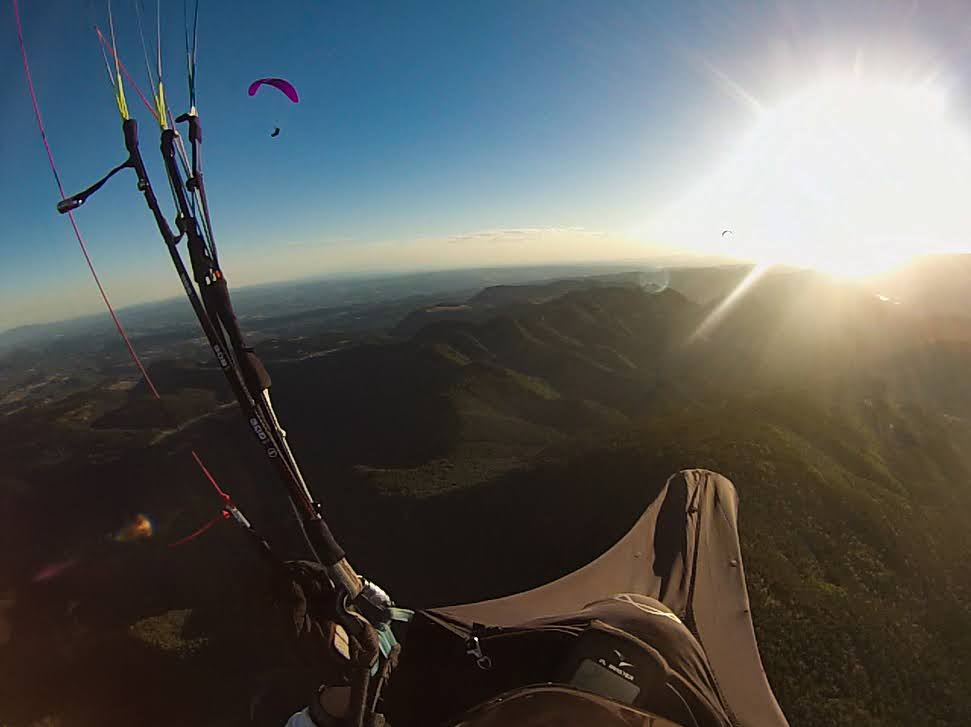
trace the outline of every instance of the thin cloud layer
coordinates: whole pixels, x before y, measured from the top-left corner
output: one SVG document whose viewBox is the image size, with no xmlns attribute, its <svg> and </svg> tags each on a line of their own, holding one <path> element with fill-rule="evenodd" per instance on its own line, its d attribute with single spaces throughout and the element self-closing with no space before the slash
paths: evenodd
<svg viewBox="0 0 971 727">
<path fill-rule="evenodd" d="M 496 243 L 521 243 L 558 235 L 574 235 L 592 237 L 605 237 L 608 233 L 600 231 L 593 231 L 580 227 L 525 227 L 521 228 L 509 228 L 486 230 L 449 235 L 444 240 L 450 243 L 460 243 L 486 241 Z"/>
</svg>

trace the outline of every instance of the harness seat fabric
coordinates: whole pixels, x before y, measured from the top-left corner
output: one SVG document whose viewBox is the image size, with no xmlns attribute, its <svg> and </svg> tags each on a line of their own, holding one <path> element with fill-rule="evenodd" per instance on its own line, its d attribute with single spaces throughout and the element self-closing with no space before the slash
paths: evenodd
<svg viewBox="0 0 971 727">
<path fill-rule="evenodd" d="M 741 727 L 789 727 L 764 673 L 753 628 L 738 536 L 738 496 L 732 483 L 720 474 L 704 469 L 687 469 L 672 475 L 629 532 L 604 554 L 580 569 L 532 590 L 490 600 L 429 610 L 424 618 L 445 621 L 470 633 L 476 623 L 489 627 L 534 627 L 541 634 L 543 624 L 582 611 L 589 605 L 615 595 L 632 594 L 656 599 L 674 614 L 696 638 L 708 663 L 710 679 L 734 725 Z M 420 634 L 409 634 L 408 642 L 421 644 Z M 405 646 L 401 671 L 410 659 Z M 553 650 L 562 659 L 568 646 Z M 465 656 L 460 644 L 457 657 Z M 554 635 L 546 634 L 545 639 L 555 641 Z"/>
</svg>

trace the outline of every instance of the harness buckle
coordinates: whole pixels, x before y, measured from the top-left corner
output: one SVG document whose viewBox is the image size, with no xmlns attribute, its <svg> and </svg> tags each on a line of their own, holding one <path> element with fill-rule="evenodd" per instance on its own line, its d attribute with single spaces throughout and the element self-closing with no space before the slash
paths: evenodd
<svg viewBox="0 0 971 727">
<path fill-rule="evenodd" d="M 489 671 L 492 667 L 492 661 L 490 657 L 483 652 L 480 640 L 478 636 L 472 635 L 466 642 L 466 653 L 471 656 L 475 657 L 478 668 Z"/>
</svg>

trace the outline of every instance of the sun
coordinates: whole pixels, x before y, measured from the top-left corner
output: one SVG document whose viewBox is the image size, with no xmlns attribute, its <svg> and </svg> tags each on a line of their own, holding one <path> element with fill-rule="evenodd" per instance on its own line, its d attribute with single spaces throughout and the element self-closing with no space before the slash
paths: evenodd
<svg viewBox="0 0 971 727">
<path fill-rule="evenodd" d="M 966 133 L 949 115 L 947 93 L 931 84 L 910 85 L 890 80 L 869 80 L 852 76 L 822 79 L 761 114 L 754 129 L 715 172 L 658 218 L 651 232 L 661 241 L 707 252 L 719 252 L 764 263 L 782 263 L 819 269 L 843 277 L 865 276 L 893 267 L 919 254 L 966 249 L 971 216 L 971 150 Z M 733 235 L 720 236 L 723 229 L 733 229 Z"/>
</svg>

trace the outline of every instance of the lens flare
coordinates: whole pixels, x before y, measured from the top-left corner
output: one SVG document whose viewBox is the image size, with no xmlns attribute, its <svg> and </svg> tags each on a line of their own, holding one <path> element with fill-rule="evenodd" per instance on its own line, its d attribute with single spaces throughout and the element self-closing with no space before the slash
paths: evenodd
<svg viewBox="0 0 971 727">
<path fill-rule="evenodd" d="M 971 143 L 966 132 L 949 113 L 947 92 L 932 85 L 850 77 L 831 77 L 820 80 L 762 114 L 751 132 L 709 177 L 655 219 L 652 239 L 701 251 L 717 252 L 761 263 L 779 263 L 822 270 L 841 277 L 863 277 L 894 267 L 921 253 L 964 251 L 970 218 L 967 201 L 971 196 Z"/>
<path fill-rule="evenodd" d="M 115 533 L 113 539 L 117 542 L 128 542 L 150 538 L 153 534 L 153 525 L 149 518 L 143 514 L 138 514 L 127 524 Z"/>
<path fill-rule="evenodd" d="M 49 564 L 40 569 L 31 579 L 31 582 L 38 583 L 50 580 L 60 575 L 65 571 L 77 564 L 80 560 L 77 558 L 71 558 L 66 560 Z"/>
</svg>

